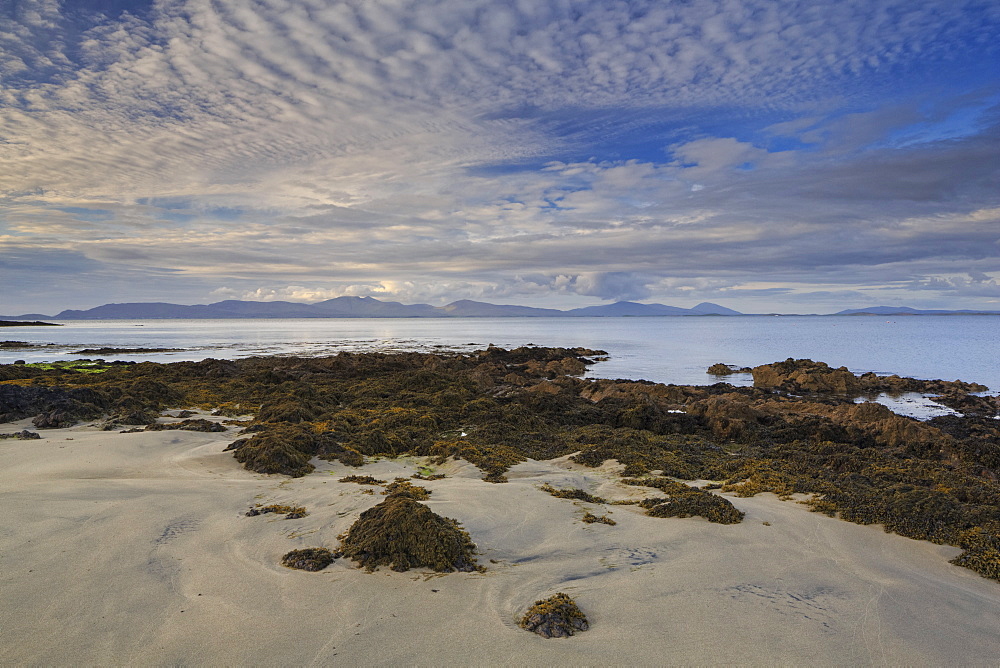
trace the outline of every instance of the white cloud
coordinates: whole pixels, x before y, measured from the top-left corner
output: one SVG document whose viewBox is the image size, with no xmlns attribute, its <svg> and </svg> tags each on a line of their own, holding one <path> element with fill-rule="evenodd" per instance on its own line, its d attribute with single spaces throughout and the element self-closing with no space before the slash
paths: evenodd
<svg viewBox="0 0 1000 668">
<path fill-rule="evenodd" d="M 892 128 L 922 118 L 914 103 L 838 116 L 836 99 L 866 72 L 954 54 L 958 37 L 982 35 L 993 11 L 971 0 L 917 5 L 899 0 L 850 3 L 754 0 L 697 0 L 689 3 L 574 1 L 513 3 L 496 0 L 351 1 L 161 0 L 149 11 L 83 25 L 69 3 L 29 0 L 0 15 L 0 250 L 82 254 L 90 270 L 139 276 L 147 268 L 184 277 L 204 295 L 220 284 L 244 298 L 308 300 L 342 294 L 384 295 L 404 301 L 543 296 L 634 298 L 723 289 L 770 271 L 793 282 L 817 266 L 895 266 L 897 275 L 938 275 L 929 265 L 941 250 L 992 272 L 995 254 L 982 251 L 994 220 L 962 217 L 995 206 L 987 192 L 990 139 L 895 154 L 870 148 Z M 661 115 L 692 126 L 664 144 L 663 159 L 567 159 L 542 169 L 490 170 L 497 164 L 541 160 L 607 133 L 636 133 Z M 724 107 L 743 117 L 783 110 L 802 117 L 774 124 L 758 140 L 699 129 L 700 113 Z M 815 154 L 766 150 L 767 136 L 819 142 Z M 591 127 L 592 111 L 604 126 Z"/>
</svg>

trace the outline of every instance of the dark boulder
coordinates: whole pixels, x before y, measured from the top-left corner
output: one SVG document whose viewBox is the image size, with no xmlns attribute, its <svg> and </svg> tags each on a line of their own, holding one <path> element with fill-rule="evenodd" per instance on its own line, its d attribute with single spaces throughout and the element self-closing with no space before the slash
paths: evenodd
<svg viewBox="0 0 1000 668">
<path fill-rule="evenodd" d="M 181 422 L 171 423 L 149 423 L 146 427 L 146 431 L 181 430 L 203 432 L 222 432 L 226 431 L 226 426 L 203 418 L 198 419 L 186 419 Z"/>
<path fill-rule="evenodd" d="M 533 605 L 522 618 L 519 625 L 526 630 L 536 633 L 544 638 L 559 638 L 572 636 L 578 632 L 589 630 L 589 623 L 586 617 L 572 598 L 565 594 L 560 592 L 546 599 L 537 601 Z"/>
<path fill-rule="evenodd" d="M 0 434 L 0 439 L 34 440 L 41 439 L 40 435 L 38 433 L 27 430 L 21 430 L 23 431 L 12 433 Z"/>
</svg>

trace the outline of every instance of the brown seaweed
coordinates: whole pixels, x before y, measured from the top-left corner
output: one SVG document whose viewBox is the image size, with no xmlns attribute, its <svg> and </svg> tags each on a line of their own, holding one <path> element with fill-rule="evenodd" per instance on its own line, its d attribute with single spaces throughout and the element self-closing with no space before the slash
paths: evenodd
<svg viewBox="0 0 1000 668">
<path fill-rule="evenodd" d="M 717 481 L 727 492 L 748 496 L 762 492 L 811 495 L 810 508 L 861 524 L 878 524 L 901 535 L 958 546 L 965 551 L 955 562 L 995 579 L 1000 568 L 1000 425 L 994 418 L 1000 407 L 995 397 L 974 396 L 983 386 L 969 383 L 860 375 L 809 360 L 790 360 L 756 368 L 756 387 L 665 385 L 641 381 L 579 379 L 575 374 L 600 353 L 575 349 L 525 347 L 507 351 L 496 347 L 470 354 L 350 353 L 314 358 L 259 358 L 171 363 L 105 363 L 97 374 L 56 366 L 0 365 L 0 421 L 32 418 L 39 428 L 63 427 L 104 417 L 139 422 L 168 407 L 193 406 L 226 414 L 257 414 L 231 448 L 238 460 L 255 472 L 298 476 L 312 471 L 312 457 L 332 457 L 351 465 L 362 465 L 365 457 L 409 455 L 439 460 L 462 458 L 484 470 L 484 480 L 500 483 L 511 466 L 523 461 L 572 455 L 575 462 L 592 467 L 616 459 L 631 478 L 666 477 Z M 854 404 L 854 395 L 878 391 L 933 392 L 968 414 L 918 422 L 871 403 Z M 667 490 L 672 502 L 654 513 L 711 512 L 709 507 L 683 507 L 718 503 L 707 497 L 680 502 Z"/>
<path fill-rule="evenodd" d="M 607 503 L 607 500 L 601 497 L 592 495 L 581 489 L 576 488 L 564 489 L 559 489 L 547 484 L 543 484 L 540 489 L 558 498 L 570 499 L 574 499 L 597 504 L 602 504 Z"/>
<path fill-rule="evenodd" d="M 741 522 L 745 514 L 734 507 L 730 501 L 721 496 L 665 478 L 652 477 L 639 479 L 623 479 L 624 484 L 652 487 L 665 492 L 669 498 L 652 498 L 641 501 L 639 505 L 645 509 L 648 516 L 661 518 L 701 516 L 713 523 L 726 524 L 735 524 Z"/>
<path fill-rule="evenodd" d="M 412 568 L 427 568 L 440 572 L 460 571 L 465 572 L 480 570 L 475 557 L 476 548 L 468 534 L 455 520 L 438 515 L 406 494 L 393 494 L 375 506 L 363 512 L 344 537 L 340 549 L 345 555 L 370 572 L 384 565 L 394 571 L 406 571 Z"/>
<path fill-rule="evenodd" d="M 555 638 L 568 637 L 589 629 L 589 623 L 585 615 L 579 608 L 573 599 L 564 593 L 560 592 L 548 598 L 536 601 L 520 620 L 519 625 L 526 630 L 536 633 L 544 638 Z"/>
<path fill-rule="evenodd" d="M 314 572 L 325 568 L 332 563 L 339 555 L 325 548 L 305 548 L 290 551 L 283 556 L 281 561 L 282 565 L 289 568 Z"/>
</svg>

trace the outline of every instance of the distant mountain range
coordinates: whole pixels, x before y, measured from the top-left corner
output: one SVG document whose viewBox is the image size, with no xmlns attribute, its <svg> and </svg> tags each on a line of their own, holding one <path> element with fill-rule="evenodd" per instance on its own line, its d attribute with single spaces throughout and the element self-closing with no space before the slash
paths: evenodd
<svg viewBox="0 0 1000 668">
<path fill-rule="evenodd" d="M 350 297 L 346 296 L 310 304 L 281 301 L 264 302 L 228 300 L 206 305 L 182 305 L 167 303 L 134 303 L 108 304 L 85 310 L 65 310 L 53 316 L 35 313 L 12 316 L 0 316 L 0 320 L 106 320 L 131 319 L 327 318 L 436 318 L 459 317 L 637 317 L 660 316 L 729 316 L 745 314 L 707 301 L 689 309 L 659 304 L 647 304 L 625 301 L 610 304 L 562 310 L 511 305 L 500 305 L 462 299 L 442 307 L 420 304 L 408 305 L 396 302 L 386 302 L 370 297 Z M 860 315 L 889 316 L 918 315 L 1000 315 L 1000 311 L 954 310 L 923 310 L 906 307 L 878 306 L 844 310 L 832 315 Z"/>
<path fill-rule="evenodd" d="M 167 303 L 136 303 L 108 304 L 85 310 L 65 310 L 53 316 L 41 314 L 25 314 L 14 316 L 0 316 L 0 319 L 67 320 L 163 319 L 290 318 L 345 318 L 358 317 L 407 318 L 488 317 L 571 317 L 674 316 L 743 315 L 736 311 L 706 302 L 689 309 L 657 304 L 645 304 L 625 301 L 612 304 L 579 308 L 568 311 L 512 305 L 499 305 L 462 299 L 440 308 L 425 304 L 406 305 L 396 302 L 384 302 L 371 297 L 348 297 L 344 296 L 312 304 L 281 301 L 263 302 L 228 300 L 206 305 L 182 305 Z"/>
</svg>

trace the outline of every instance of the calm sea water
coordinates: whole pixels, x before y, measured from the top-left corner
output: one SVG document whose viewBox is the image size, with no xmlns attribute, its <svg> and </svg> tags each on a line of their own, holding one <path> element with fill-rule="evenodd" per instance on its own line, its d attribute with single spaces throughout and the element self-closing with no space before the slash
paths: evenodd
<svg viewBox="0 0 1000 668">
<path fill-rule="evenodd" d="M 182 348 L 182 353 L 103 355 L 105 359 L 173 361 L 283 354 L 311 355 L 332 354 L 340 351 L 473 350 L 491 343 L 505 347 L 529 344 L 606 349 L 611 359 L 590 368 L 590 377 L 644 379 L 665 383 L 703 384 L 715 381 L 705 370 L 716 361 L 748 367 L 790 358 L 812 358 L 859 372 L 976 381 L 1000 390 L 1000 316 L 907 317 L 807 316 L 734 317 L 367 319 L 63 321 L 64 327 L 5 328 L 3 338 L 56 345 L 36 350 L 0 350 L 0 362 L 80 359 L 72 351 L 97 347 L 151 347 Z M 732 376 L 733 384 L 750 384 L 749 376 Z"/>
</svg>

